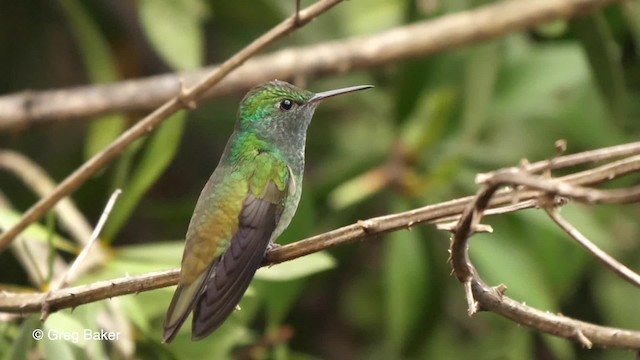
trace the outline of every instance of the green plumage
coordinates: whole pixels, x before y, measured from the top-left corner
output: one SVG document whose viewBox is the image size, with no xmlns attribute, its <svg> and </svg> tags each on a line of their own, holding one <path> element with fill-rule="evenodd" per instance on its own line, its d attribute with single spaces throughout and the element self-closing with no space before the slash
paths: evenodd
<svg viewBox="0 0 640 360">
<path fill-rule="evenodd" d="M 188 228 L 178 287 L 170 304 L 164 326 L 164 342 L 170 342 L 193 309 L 192 339 L 201 339 L 216 329 L 233 311 L 260 265 L 268 247 L 290 223 L 300 198 L 304 163 L 304 150 L 307 128 L 316 107 L 322 99 L 344 93 L 364 89 L 370 86 L 355 87 L 314 94 L 278 80 L 260 85 L 249 92 L 241 103 L 236 126 L 217 167 L 201 192 Z"/>
</svg>

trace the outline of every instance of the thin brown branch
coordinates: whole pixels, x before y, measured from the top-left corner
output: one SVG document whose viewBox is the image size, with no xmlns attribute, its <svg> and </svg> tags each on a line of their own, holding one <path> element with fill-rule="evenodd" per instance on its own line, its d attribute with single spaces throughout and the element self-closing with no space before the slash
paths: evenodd
<svg viewBox="0 0 640 360">
<path fill-rule="evenodd" d="M 640 154 L 640 142 L 633 142 L 631 143 L 587 151 L 555 158 L 551 160 L 546 160 L 540 161 L 526 165 L 520 168 L 512 168 L 517 170 L 521 169 L 531 173 L 538 173 L 544 170 L 550 169 L 550 170 L 569 167 L 583 164 L 608 160 L 618 157 Z M 476 178 L 476 182 L 483 183 L 485 178 L 493 177 L 494 172 L 479 174 Z M 603 174 L 600 171 L 595 174 Z"/>
<path fill-rule="evenodd" d="M 480 209 L 494 208 L 496 214 L 504 214 L 507 210 L 516 211 L 533 207 L 537 204 L 530 200 L 539 198 L 543 193 L 539 191 L 497 191 L 498 185 L 489 186 L 491 194 L 495 193 L 495 198 L 483 195 L 484 204 L 479 208 L 469 206 L 478 203 L 478 197 L 466 197 L 403 212 L 369 219 L 300 241 L 271 250 L 266 256 L 265 265 L 276 264 L 339 245 L 351 243 L 367 238 L 375 237 L 387 232 L 410 228 L 418 224 L 448 221 L 464 212 L 462 219 L 469 222 L 468 213 Z M 87 303 L 117 296 L 151 290 L 173 285 L 177 282 L 179 270 L 175 269 L 111 280 L 59 290 L 52 293 L 47 300 L 52 311 L 64 308 L 74 307 Z M 608 164 L 560 178 L 574 185 L 582 185 L 598 177 L 604 182 L 629 174 L 629 162 L 623 159 L 615 162 L 617 166 L 613 167 Z M 16 313 L 29 313 L 41 311 L 43 293 L 20 294 L 22 293 L 0 293 L 0 311 Z M 474 293 L 475 298 L 479 298 L 477 292 L 479 288 L 471 282 L 471 271 L 464 267 L 455 274 L 463 274 L 460 278 Z M 640 159 L 632 156 L 627 159 L 634 159 L 637 166 L 635 172 L 640 172 Z M 635 341 L 640 342 L 640 333 L 627 333 L 635 337 Z M 497 292 L 497 297 L 501 291 L 485 287 L 483 291 Z M 510 316 L 508 312 L 499 309 L 498 312 L 506 316 Z M 464 229 L 459 223 L 457 232 L 461 234 Z M 460 260 L 460 254 L 453 258 L 454 263 Z M 612 158 L 616 153 L 617 147 L 612 147 Z M 456 242 L 457 246 L 467 246 L 463 242 Z M 487 309 L 488 305 L 482 302 L 482 309 Z M 514 203 L 514 196 L 518 196 L 518 202 Z M 584 152 L 588 158 L 592 152 Z M 608 175 L 599 177 L 600 172 Z M 460 269 L 462 265 L 456 264 L 456 268 Z M 520 304 L 512 305 L 520 309 Z M 578 154 L 568 156 L 574 158 Z M 563 161 L 564 156 L 557 159 Z M 602 160 L 610 157 L 603 156 Z"/>
<path fill-rule="evenodd" d="M 637 173 L 640 160 L 636 155 L 610 164 L 562 178 L 556 179 L 533 175 L 521 169 L 514 168 L 501 170 L 479 177 L 485 185 L 464 210 L 452 237 L 451 248 L 451 262 L 456 276 L 464 286 L 470 315 L 482 310 L 495 312 L 518 323 L 537 330 L 576 341 L 589 348 L 594 345 L 601 346 L 631 348 L 640 349 L 640 332 L 596 325 L 543 311 L 527 306 L 504 295 L 505 286 L 491 287 L 485 283 L 472 263 L 468 253 L 469 241 L 485 212 L 489 207 L 494 196 L 498 196 L 498 189 L 505 185 L 520 188 L 540 190 L 546 195 L 540 197 L 543 207 L 548 206 L 549 198 L 553 199 L 557 195 L 589 203 L 601 202 L 614 203 L 623 203 L 640 200 L 638 187 L 613 190 L 598 190 L 579 186 L 613 179 L 628 173 L 630 168 Z M 560 166 L 555 162 L 576 164 L 582 162 L 578 155 L 554 158 L 550 166 Z M 632 279 L 638 275 L 630 270 Z M 606 157 L 611 154 L 605 152 L 599 153 Z M 542 166 L 537 170 L 544 170 L 546 166 Z M 616 271 L 622 269 L 617 266 Z M 593 152 L 584 157 L 589 157 Z"/>
<path fill-rule="evenodd" d="M 640 186 L 635 186 L 623 189 L 609 190 L 601 190 L 569 184 L 565 179 L 547 179 L 541 176 L 533 176 L 522 171 L 514 172 L 510 170 L 495 172 L 493 177 L 483 182 L 491 187 L 496 184 L 501 185 L 508 185 L 525 186 L 534 189 L 543 191 L 548 194 L 558 195 L 568 197 L 578 201 L 592 204 L 597 203 L 628 203 L 640 201 Z M 635 164 L 640 163 L 640 157 L 637 157 Z M 592 174 L 588 171 L 587 174 Z"/>
<path fill-rule="evenodd" d="M 251 57 L 279 39 L 336 5 L 343 0 L 321 0 L 299 12 L 299 23 L 295 23 L 295 14 L 285 20 L 238 52 L 191 88 L 186 88 L 121 135 L 105 149 L 94 156 L 77 169 L 56 187 L 53 191 L 33 205 L 13 227 L 0 235 L 0 252 L 10 243 L 12 239 L 22 231 L 30 224 L 39 219 L 62 198 L 76 189 L 98 170 L 105 166 L 135 140 L 147 134 L 171 115 L 185 107 L 191 107 L 210 88 L 219 82 L 228 74 Z"/>
<path fill-rule="evenodd" d="M 243 66 L 202 96 L 210 97 L 245 90 L 259 83 L 276 78 L 289 79 L 296 77 L 312 78 L 332 74 L 338 74 L 355 69 L 366 69 L 426 55 L 493 38 L 558 19 L 564 19 L 591 12 L 621 0 L 515 0 L 501 2 L 423 22 L 397 28 L 373 35 L 329 42 L 318 45 L 287 49 L 247 61 Z M 38 92 L 29 91 L 0 97 L 0 129 L 24 128 L 34 123 L 82 118 L 116 112 L 138 109 L 151 109 L 174 97 L 180 89 L 180 79 L 184 79 L 186 85 L 193 84 L 219 68 L 214 66 L 197 71 L 184 73 L 161 75 L 138 80 L 130 80 L 108 85 L 87 86 Z M 298 22 L 294 16 L 293 23 L 302 25 L 313 17 L 310 13 L 300 12 Z"/>
<path fill-rule="evenodd" d="M 542 207 L 556 224 L 579 244 L 617 274 L 635 286 L 640 287 L 640 275 L 619 262 L 592 242 L 577 229 L 562 217 L 554 208 L 548 207 Z"/>
<path fill-rule="evenodd" d="M 118 197 L 122 193 L 121 189 L 116 189 L 109 199 L 98 222 L 87 243 L 78 256 L 77 256 L 72 265 L 62 279 L 58 287 L 59 288 L 67 287 L 69 282 L 73 281 L 77 278 L 81 263 L 85 260 L 92 248 L 98 240 L 99 236 L 105 224 Z"/>
<path fill-rule="evenodd" d="M 51 290 L 44 296 L 40 320 L 44 321 L 50 313 L 50 309 L 47 301 L 52 292 L 68 286 L 69 282 L 74 281 L 77 277 L 81 268 L 81 265 L 90 253 L 94 245 L 97 241 L 100 233 L 105 224 L 118 196 L 120 195 L 122 189 L 117 189 L 111 196 L 95 228 L 85 246 L 65 273 L 57 285 L 52 286 Z"/>
</svg>

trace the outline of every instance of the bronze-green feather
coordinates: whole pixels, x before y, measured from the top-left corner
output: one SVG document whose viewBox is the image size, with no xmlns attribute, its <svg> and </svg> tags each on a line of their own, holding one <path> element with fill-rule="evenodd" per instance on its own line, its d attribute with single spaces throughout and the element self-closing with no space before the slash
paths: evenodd
<svg viewBox="0 0 640 360">
<path fill-rule="evenodd" d="M 201 192 L 188 228 L 178 285 L 168 309 L 164 325 L 164 342 L 171 342 L 189 314 L 193 311 L 192 339 L 197 340 L 205 337 L 221 325 L 237 305 L 262 261 L 269 246 L 290 223 L 300 198 L 304 163 L 304 148 L 307 128 L 316 107 L 322 99 L 344 93 L 364 89 L 371 86 L 353 87 L 316 94 L 299 89 L 288 83 L 276 80 L 259 86 L 251 90 L 242 101 L 235 129 L 215 170 Z"/>
</svg>

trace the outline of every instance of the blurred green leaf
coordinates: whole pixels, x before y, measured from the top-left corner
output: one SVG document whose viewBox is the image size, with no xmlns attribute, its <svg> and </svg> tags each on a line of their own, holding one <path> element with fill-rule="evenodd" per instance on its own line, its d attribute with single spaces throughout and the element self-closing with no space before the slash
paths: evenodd
<svg viewBox="0 0 640 360">
<path fill-rule="evenodd" d="M 152 264 L 149 266 L 160 267 L 166 266 L 169 267 L 178 267 L 183 254 L 184 245 L 184 241 L 168 241 L 122 246 L 115 249 L 115 260 L 134 263 L 137 262 L 145 264 Z"/>
<path fill-rule="evenodd" d="M 630 33 L 633 39 L 634 44 L 636 51 L 640 50 L 640 2 L 636 1 L 629 1 L 621 4 L 622 9 L 624 17 Z"/>
<path fill-rule="evenodd" d="M 387 307 L 386 312 L 386 328 L 387 340 L 392 359 L 400 357 L 412 336 L 420 327 L 422 313 L 421 309 L 427 308 L 429 283 L 429 268 L 426 263 L 426 253 L 423 241 L 419 236 L 419 231 L 396 231 L 390 234 L 385 246 L 385 274 Z M 395 205 L 394 210 L 406 209 L 408 205 L 398 200 Z"/>
<path fill-rule="evenodd" d="M 548 348 L 550 352 L 554 355 L 556 359 L 571 360 L 577 358 L 574 350 L 571 343 L 564 339 L 552 335 L 546 334 L 542 334 L 541 338 L 544 343 Z"/>
<path fill-rule="evenodd" d="M 327 252 L 324 251 L 311 254 L 275 265 L 261 268 L 256 272 L 256 278 L 263 280 L 276 281 L 288 281 L 306 277 L 315 273 L 332 269 L 335 265 L 335 259 Z"/>
<path fill-rule="evenodd" d="M 596 13 L 595 15 L 574 18 L 570 23 L 571 30 L 574 32 L 581 43 L 590 65 L 592 73 L 599 88 L 601 96 L 605 99 L 614 118 L 620 125 L 625 116 L 626 96 L 624 73 L 622 69 L 620 50 L 612 34 L 602 13 Z"/>
<path fill-rule="evenodd" d="M 509 221 L 505 219 L 504 223 L 509 223 L 510 232 L 523 234 L 520 238 L 532 252 L 531 256 L 543 272 L 544 280 L 555 295 L 556 299 L 561 300 L 572 296 L 577 289 L 573 284 L 579 282 L 585 268 L 589 265 L 587 254 L 560 229 L 555 225 L 543 211 L 531 210 L 509 215 L 515 220 Z M 593 217 L 586 217 L 584 222 L 593 221 Z M 567 206 L 560 210 L 564 214 Z"/>
<path fill-rule="evenodd" d="M 531 118 L 537 115 L 552 113 L 565 104 L 567 92 L 573 89 L 583 87 L 589 76 L 589 70 L 579 47 L 570 43 L 565 44 L 544 44 L 535 48 L 525 47 L 518 53 L 509 58 L 497 84 L 495 101 L 489 118 L 503 126 L 509 126 L 514 119 Z M 521 123 L 515 124 L 522 127 Z"/>
<path fill-rule="evenodd" d="M 568 29 L 568 25 L 567 21 L 563 20 L 556 20 L 537 26 L 535 29 L 536 33 L 540 34 L 545 37 L 559 37 L 565 35 Z"/>
<path fill-rule="evenodd" d="M 175 290 L 175 286 L 168 287 L 148 292 L 144 292 L 125 296 L 120 298 L 123 302 L 123 307 L 126 312 L 136 312 L 135 316 L 130 317 L 131 322 L 142 332 L 146 331 L 150 334 L 157 334 L 159 337 L 162 330 L 159 321 L 163 320 L 172 297 Z M 186 324 L 191 323 L 187 320 Z"/>
<path fill-rule="evenodd" d="M 127 184 L 130 179 L 133 167 L 135 163 L 136 156 L 144 146 L 146 142 L 147 138 L 139 138 L 127 147 L 120 156 L 116 163 L 113 175 L 111 181 L 111 189 L 114 191 L 119 188 L 121 189 L 127 186 Z"/>
<path fill-rule="evenodd" d="M 602 313 L 605 319 L 604 323 L 609 326 L 620 327 L 630 329 L 637 329 L 640 322 L 640 313 L 638 310 L 638 304 L 640 304 L 640 293 L 638 289 L 607 269 L 603 269 L 596 275 L 592 290 L 598 308 Z M 630 267 L 637 269 L 638 261 L 635 265 Z"/>
<path fill-rule="evenodd" d="M 167 119 L 151 136 L 146 146 L 143 150 L 142 158 L 133 173 L 128 184 L 123 189 L 122 193 L 113 209 L 103 232 L 103 238 L 110 241 L 127 221 L 143 196 L 168 167 L 177 152 L 183 132 L 186 114 L 180 111 Z"/>
<path fill-rule="evenodd" d="M 108 44 L 102 35 L 97 25 L 91 16 L 77 0 L 61 0 L 60 3 L 68 20 L 71 25 L 83 57 L 85 65 L 93 82 L 104 83 L 116 80 L 117 75 Z"/>
<path fill-rule="evenodd" d="M 118 77 L 108 44 L 94 20 L 77 0 L 62 0 L 60 3 L 71 25 L 91 81 L 95 83 L 104 83 L 116 81 Z M 90 125 L 85 147 L 85 157 L 89 158 L 103 149 L 120 134 L 124 127 L 124 119 L 119 115 L 108 115 L 94 121 Z"/>
<path fill-rule="evenodd" d="M 266 312 L 268 331 L 280 331 L 279 327 L 293 304 L 303 289 L 307 281 L 305 278 L 315 273 L 327 270 L 335 266 L 335 260 L 326 252 L 318 252 L 303 257 L 265 268 L 265 267 L 259 269 L 256 274 L 256 279 L 260 281 L 252 283 L 259 288 L 259 292 L 265 299 Z M 279 349 L 278 353 L 287 352 L 286 349 Z"/>
<path fill-rule="evenodd" d="M 292 306 L 298 298 L 306 283 L 305 279 L 301 278 L 293 281 L 257 281 L 253 283 L 259 290 L 259 292 L 265 300 L 265 313 L 267 320 L 267 330 L 273 332 L 277 332 L 284 319 Z"/>
<path fill-rule="evenodd" d="M 84 328 L 92 331 L 104 328 L 100 318 L 105 318 L 114 319 L 113 313 L 110 313 L 111 308 L 122 301 L 120 299 L 114 299 L 89 303 L 75 309 L 66 309 L 59 312 L 62 313 L 81 323 Z M 110 343 L 99 341 L 84 341 L 83 348 L 85 354 L 91 354 L 93 360 L 107 360 L 111 358 L 109 355 Z M 128 319 L 125 321 L 121 321 L 121 326 L 128 326 Z M 125 341 L 124 339 L 119 341 Z"/>
<path fill-rule="evenodd" d="M 84 283 L 121 277 L 125 275 L 136 275 L 179 267 L 183 252 L 184 245 L 184 241 L 173 241 L 171 242 L 162 242 L 123 246 L 113 249 L 112 256 L 108 262 L 98 270 L 83 276 L 81 280 Z"/>
<path fill-rule="evenodd" d="M 207 14 L 203 2 L 199 0 L 176 0 L 172 1 L 152 0 L 140 0 L 139 5 L 139 12 L 141 21 L 147 36 L 155 48 L 168 63 L 177 70 L 191 70 L 201 66 L 203 59 L 204 46 L 203 32 L 201 28 L 203 20 Z"/>
<path fill-rule="evenodd" d="M 51 231 L 39 223 L 33 223 L 28 226 L 21 236 L 28 239 L 34 239 L 46 245 Z M 6 207 L 0 207 L 0 229 L 8 229 L 16 223 L 22 216 L 22 214 L 16 212 Z M 77 246 L 68 240 L 54 233 L 52 241 L 55 247 L 60 250 L 75 254 L 78 250 Z"/>
<path fill-rule="evenodd" d="M 45 359 L 57 360 L 58 359 L 67 359 L 72 360 L 76 358 L 71 348 L 71 343 L 66 341 L 51 339 L 50 340 L 46 335 L 38 344 L 41 349 Z"/>
<path fill-rule="evenodd" d="M 232 349 L 240 345 L 245 345 L 250 343 L 253 339 L 250 333 L 243 327 L 238 325 L 236 316 L 232 315 L 224 324 L 204 341 L 192 341 L 189 326 L 184 326 L 171 344 L 164 345 L 172 354 L 175 359 L 196 359 L 200 358 L 205 354 L 206 358 L 215 359 L 231 359 Z"/>
<path fill-rule="evenodd" d="M 85 148 L 85 158 L 88 159 L 105 148 L 118 137 L 125 127 L 123 116 L 112 116 L 114 115 L 102 117 L 92 122 L 88 133 Z"/>
<path fill-rule="evenodd" d="M 494 97 L 494 89 L 498 72 L 501 66 L 500 45 L 500 41 L 495 41 L 481 45 L 477 45 L 468 51 L 465 69 L 464 90 L 462 109 L 462 132 L 460 141 L 463 145 L 474 139 L 482 128 Z"/>
<path fill-rule="evenodd" d="M 472 261 L 476 263 L 476 267 L 481 277 L 491 286 L 502 283 L 507 286 L 507 295 L 518 301 L 526 302 L 530 306 L 549 311 L 558 311 L 559 307 L 556 299 L 542 276 L 543 272 L 537 263 L 530 255 L 526 246 L 520 243 L 522 240 L 519 231 L 511 231 L 501 228 L 494 228 L 494 234 L 477 234 L 471 240 L 469 250 Z"/>
<path fill-rule="evenodd" d="M 403 9 L 405 5 L 403 1 L 395 0 L 370 0 L 367 4 L 367 16 L 360 16 L 363 10 L 360 6 L 345 6 L 344 11 L 337 13 L 342 20 L 341 24 L 347 34 L 366 34 L 380 31 L 391 27 L 399 22 L 403 14 Z"/>
<path fill-rule="evenodd" d="M 10 351 L 6 352 L 6 360 L 28 360 L 29 350 L 35 342 L 33 334 L 35 329 L 39 328 L 40 323 L 38 315 L 31 315 L 20 325 L 20 331 L 17 338 L 13 343 Z"/>
<path fill-rule="evenodd" d="M 366 268 L 354 275 L 350 273 L 354 278 L 344 290 L 341 297 L 343 300 L 339 303 L 340 308 L 337 312 L 353 329 L 364 336 L 377 338 L 381 334 L 386 334 L 386 305 L 385 298 L 386 286 L 379 280 L 383 278 L 384 269 L 377 268 L 373 269 Z M 382 350 L 383 342 L 379 342 L 377 350 Z"/>
<path fill-rule="evenodd" d="M 614 256 L 623 254 L 625 250 L 620 247 L 616 240 L 610 233 L 606 227 L 606 223 L 597 218 L 593 208 L 582 204 L 569 204 L 560 210 L 564 219 L 570 223 L 597 246 L 606 252 Z M 580 251 L 587 252 L 565 234 L 565 239 L 569 240 L 571 244 L 577 246 Z"/>
<path fill-rule="evenodd" d="M 44 324 L 43 328 L 44 332 L 52 335 L 50 341 L 45 346 L 45 351 L 49 351 L 52 347 L 57 351 L 65 352 L 71 350 L 65 347 L 55 348 L 55 345 L 59 343 L 66 343 L 66 345 L 72 344 L 78 347 L 84 347 L 86 340 L 84 337 L 84 331 L 87 327 L 80 322 L 73 316 L 63 312 L 57 312 L 50 315 Z M 50 357 L 53 359 L 64 359 L 68 358 L 63 356 L 61 357 Z M 45 334 L 45 338 L 49 338 Z"/>
<path fill-rule="evenodd" d="M 481 336 L 467 336 L 452 329 L 448 324 L 452 320 L 448 319 L 440 326 L 436 326 L 434 332 L 425 342 L 421 359 L 471 359 L 484 360 L 505 359 L 532 360 L 536 359 L 533 353 L 533 340 L 528 329 L 523 327 L 513 327 L 512 323 L 488 313 L 487 316 L 475 316 L 470 319 L 466 317 L 465 322 L 471 322 L 467 326 L 479 327 L 475 329 L 485 333 Z M 491 328 L 491 334 L 483 331 Z M 486 317 L 493 317 L 491 320 Z"/>
<path fill-rule="evenodd" d="M 446 135 L 447 124 L 451 119 L 452 112 L 457 104 L 456 101 L 456 93 L 453 88 L 443 87 L 424 96 L 418 103 L 416 110 L 405 122 L 402 126 L 401 135 L 402 143 L 406 145 L 409 151 L 415 152 L 417 154 L 423 154 L 423 152 L 431 150 L 433 146 L 439 143 Z"/>
</svg>

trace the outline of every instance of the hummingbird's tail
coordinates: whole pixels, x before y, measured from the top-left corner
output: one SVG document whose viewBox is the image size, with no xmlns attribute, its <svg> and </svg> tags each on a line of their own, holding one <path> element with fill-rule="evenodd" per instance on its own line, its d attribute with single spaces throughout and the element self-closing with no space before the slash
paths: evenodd
<svg viewBox="0 0 640 360">
<path fill-rule="evenodd" d="M 170 303 L 164 323 L 163 343 L 170 343 L 173 339 L 184 322 L 193 308 L 196 301 L 204 285 L 204 280 L 208 275 L 208 271 L 204 271 L 192 284 L 179 284 Z"/>
</svg>

